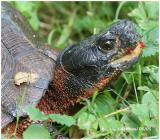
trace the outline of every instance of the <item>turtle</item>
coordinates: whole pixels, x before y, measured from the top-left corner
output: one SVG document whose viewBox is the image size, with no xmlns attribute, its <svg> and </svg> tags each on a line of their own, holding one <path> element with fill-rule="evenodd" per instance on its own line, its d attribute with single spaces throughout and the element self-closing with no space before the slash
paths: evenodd
<svg viewBox="0 0 160 140">
<path fill-rule="evenodd" d="M 104 89 L 114 80 L 118 78 L 123 71 L 129 68 L 138 61 L 142 53 L 144 45 L 134 23 L 126 19 L 119 20 L 100 32 L 85 39 L 66 48 L 60 52 L 50 47 L 42 41 L 39 36 L 35 33 L 26 18 L 18 11 L 7 2 L 2 2 L 1 25 L 2 32 L 1 35 L 1 46 L 2 54 L 1 58 L 2 62 L 1 67 L 2 82 L 1 97 L 1 109 L 2 107 L 1 116 L 2 132 L 5 133 L 5 130 L 13 124 L 17 115 L 21 118 L 28 117 L 24 110 L 26 106 L 30 105 L 35 107 L 46 114 L 58 113 L 63 114 L 68 114 L 74 105 L 82 100 L 82 99 L 91 97 L 95 91 L 100 91 Z M 17 137 L 22 137 L 22 134 L 17 134 Z"/>
</svg>

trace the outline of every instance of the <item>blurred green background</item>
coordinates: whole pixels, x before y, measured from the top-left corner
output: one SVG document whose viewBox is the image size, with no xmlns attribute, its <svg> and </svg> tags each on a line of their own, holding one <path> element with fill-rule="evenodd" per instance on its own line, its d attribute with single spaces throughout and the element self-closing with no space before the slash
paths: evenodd
<svg viewBox="0 0 160 140">
<path fill-rule="evenodd" d="M 57 130 L 70 138 L 142 138 L 158 138 L 158 120 L 159 116 L 158 107 L 158 99 L 159 89 L 158 91 L 159 79 L 158 73 L 159 65 L 158 59 L 159 53 L 159 46 L 158 37 L 159 25 L 158 21 L 159 15 L 159 2 L 109 2 L 105 1 L 101 2 L 93 2 L 89 1 L 81 2 L 26 2 L 15 1 L 11 4 L 24 14 L 27 18 L 35 31 L 53 48 L 58 48 L 62 49 L 67 46 L 77 42 L 104 29 L 113 22 L 119 19 L 128 19 L 136 23 L 142 36 L 142 39 L 145 43 L 145 48 L 142 56 L 138 62 L 131 69 L 124 72 L 109 90 L 106 90 L 102 93 L 98 95 L 96 94 L 90 99 L 81 102 L 85 105 L 73 118 L 77 121 L 74 127 L 65 125 L 65 127 L 61 122 Z M 121 129 L 122 128 L 137 128 L 134 131 Z M 32 132 L 37 133 L 37 139 L 39 134 L 33 128 Z M 24 137 L 31 135 L 29 131 Z M 63 121 L 68 121 L 66 117 Z M 51 137 L 55 137 L 55 132 Z"/>
</svg>

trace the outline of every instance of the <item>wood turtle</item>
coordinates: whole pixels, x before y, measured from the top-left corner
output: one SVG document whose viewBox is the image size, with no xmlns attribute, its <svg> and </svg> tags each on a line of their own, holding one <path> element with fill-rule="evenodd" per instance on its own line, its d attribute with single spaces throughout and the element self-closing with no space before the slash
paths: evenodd
<svg viewBox="0 0 160 140">
<path fill-rule="evenodd" d="M 140 36 L 137 32 L 135 26 L 131 21 L 125 20 L 121 20 L 113 24 L 108 28 L 99 33 L 68 47 L 61 52 L 60 53 L 53 49 L 50 49 L 47 45 L 40 41 L 39 37 L 33 31 L 27 20 L 15 9 L 6 2 L 2 2 L 1 25 L 2 30 L 1 35 L 2 65 L 1 63 L 2 86 L 1 93 L 2 91 L 1 104 L 2 109 L 1 114 L 2 133 L 4 133 L 9 130 L 13 133 L 15 128 L 15 119 L 17 115 L 22 118 L 27 116 L 23 109 L 29 105 L 33 105 L 46 114 L 55 113 L 67 113 L 70 109 L 71 106 L 73 106 L 82 99 L 90 97 L 96 91 L 103 90 L 108 84 L 119 76 L 122 71 L 131 67 L 139 58 L 142 52 L 143 45 L 140 41 Z M 21 132 L 23 130 L 20 126 L 23 123 L 19 122 L 19 126 L 17 132 L 17 137 L 22 137 Z"/>
</svg>

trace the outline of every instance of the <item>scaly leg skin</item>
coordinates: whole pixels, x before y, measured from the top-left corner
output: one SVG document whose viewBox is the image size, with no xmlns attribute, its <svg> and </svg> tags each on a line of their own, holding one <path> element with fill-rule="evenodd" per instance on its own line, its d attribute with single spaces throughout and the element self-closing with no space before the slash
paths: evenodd
<svg viewBox="0 0 160 140">
<path fill-rule="evenodd" d="M 6 139 L 7 138 L 11 138 L 22 139 L 23 137 L 23 133 L 25 129 L 26 131 L 26 129 L 31 123 L 31 121 L 29 117 L 25 118 L 21 118 L 19 121 L 17 128 L 17 131 L 16 128 L 16 121 L 14 121 L 6 126 L 6 127 L 2 129 L 2 134 L 5 134 Z"/>
</svg>

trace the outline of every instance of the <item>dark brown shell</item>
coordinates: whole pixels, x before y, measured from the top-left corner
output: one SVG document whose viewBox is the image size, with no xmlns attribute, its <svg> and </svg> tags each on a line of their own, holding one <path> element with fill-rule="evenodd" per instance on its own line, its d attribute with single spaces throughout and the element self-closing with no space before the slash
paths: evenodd
<svg viewBox="0 0 160 140">
<path fill-rule="evenodd" d="M 2 2 L 2 6 L 1 21 L 1 48 L 2 54 L 1 61 L 2 59 L 1 69 L 1 73 L 2 77 L 1 82 L 2 87 L 1 91 L 2 97 L 1 96 L 2 118 L 2 128 L 14 119 L 17 115 L 22 116 L 26 115 L 23 110 L 25 106 L 30 105 L 36 105 L 43 95 L 48 87 L 49 82 L 52 80 L 55 63 L 57 57 L 57 53 L 49 49 L 39 42 L 36 34 L 32 30 L 29 24 L 23 16 L 6 2 Z M 38 74 L 39 77 L 37 81 L 33 83 L 24 83 L 19 86 L 15 85 L 14 76 L 19 72 L 34 73 Z"/>
</svg>

